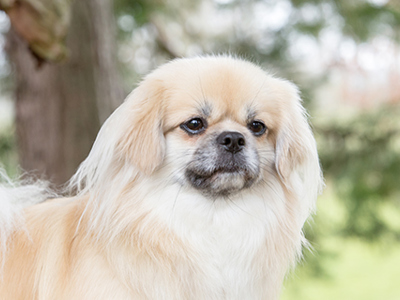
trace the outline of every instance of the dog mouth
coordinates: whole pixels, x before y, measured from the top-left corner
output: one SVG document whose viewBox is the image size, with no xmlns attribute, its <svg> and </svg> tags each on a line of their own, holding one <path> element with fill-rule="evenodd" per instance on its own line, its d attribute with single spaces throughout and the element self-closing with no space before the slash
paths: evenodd
<svg viewBox="0 0 400 300">
<path fill-rule="evenodd" d="M 217 196 L 227 196 L 246 188 L 250 187 L 256 180 L 258 174 L 245 166 L 241 166 L 234 164 L 231 165 L 217 166 L 209 170 L 194 168 L 190 168 L 186 169 L 185 175 L 191 186 L 199 190 L 206 195 Z"/>
<path fill-rule="evenodd" d="M 233 174 L 238 173 L 242 173 L 246 172 L 246 169 L 235 165 L 231 166 L 228 165 L 228 166 L 217 167 L 207 174 L 207 173 L 203 175 L 210 177 L 217 175 L 221 173 L 229 173 Z"/>
</svg>

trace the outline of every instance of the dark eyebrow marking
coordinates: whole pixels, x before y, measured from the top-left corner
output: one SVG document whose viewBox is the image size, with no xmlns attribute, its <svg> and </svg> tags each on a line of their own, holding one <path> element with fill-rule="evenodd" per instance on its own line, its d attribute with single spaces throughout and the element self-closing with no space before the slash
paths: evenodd
<svg viewBox="0 0 400 300">
<path fill-rule="evenodd" d="M 201 105 L 200 110 L 201 114 L 206 117 L 209 117 L 211 114 L 212 109 L 212 105 L 206 100 L 203 101 L 205 102 Z"/>
<path fill-rule="evenodd" d="M 253 120 L 255 119 L 253 118 L 255 118 L 257 114 L 256 110 L 252 107 L 248 106 L 247 109 L 247 121 L 249 122 Z"/>
</svg>

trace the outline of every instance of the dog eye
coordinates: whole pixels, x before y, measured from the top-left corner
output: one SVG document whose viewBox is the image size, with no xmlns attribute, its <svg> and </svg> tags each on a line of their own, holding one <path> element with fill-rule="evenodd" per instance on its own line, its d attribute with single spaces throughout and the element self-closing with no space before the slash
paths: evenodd
<svg viewBox="0 0 400 300">
<path fill-rule="evenodd" d="M 265 124 L 259 121 L 253 121 L 248 124 L 248 127 L 252 132 L 255 136 L 260 136 L 265 133 L 265 132 L 267 128 Z"/>
<path fill-rule="evenodd" d="M 202 132 L 206 129 L 207 126 L 206 121 L 200 118 L 194 118 L 180 125 L 181 128 L 190 134 L 198 134 Z"/>
</svg>

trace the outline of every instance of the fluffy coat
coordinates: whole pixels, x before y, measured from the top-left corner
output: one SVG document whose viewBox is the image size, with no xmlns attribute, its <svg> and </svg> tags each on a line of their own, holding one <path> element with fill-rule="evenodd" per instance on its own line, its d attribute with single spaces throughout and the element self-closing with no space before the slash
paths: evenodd
<svg viewBox="0 0 400 300">
<path fill-rule="evenodd" d="M 0 188 L 0 198 L 4 206 L 1 231 L 2 255 L 2 278 L 0 282 L 0 299 L 62 300 L 63 299 L 205 299 L 278 299 L 284 276 L 301 256 L 301 247 L 306 244 L 302 231 L 303 224 L 314 210 L 316 198 L 323 183 L 314 139 L 296 87 L 287 81 L 273 77 L 251 63 L 230 57 L 201 57 L 190 59 L 179 59 L 165 65 L 148 75 L 104 124 L 88 157 L 70 181 L 74 197 L 40 201 L 48 198 L 47 189 L 36 186 L 11 187 L 4 184 Z M 213 147 L 213 137 L 226 129 L 242 133 L 246 140 L 246 146 L 256 154 L 245 156 L 260 169 L 258 177 L 251 186 L 224 196 L 211 196 L 189 185 L 184 170 L 195 161 L 196 154 L 207 145 Z M 207 119 L 208 127 L 202 135 L 189 135 L 180 128 L 181 123 L 200 115 Z M 247 128 L 247 119 L 253 116 L 267 125 L 267 134 L 255 138 Z M 245 179 L 225 173 L 216 175 L 218 184 L 233 190 L 233 177 L 237 186 Z M 40 203 L 26 207 L 21 204 L 21 199 Z M 203 161 L 212 168 L 213 159 Z"/>
</svg>

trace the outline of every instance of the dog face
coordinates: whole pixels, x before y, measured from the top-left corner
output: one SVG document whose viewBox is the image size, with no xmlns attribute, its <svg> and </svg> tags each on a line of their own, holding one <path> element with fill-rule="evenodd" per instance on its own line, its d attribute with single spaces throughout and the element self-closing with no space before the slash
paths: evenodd
<svg viewBox="0 0 400 300">
<path fill-rule="evenodd" d="M 289 82 L 272 77 L 251 63 L 227 57 L 209 57 L 177 60 L 163 66 L 150 74 L 130 96 L 122 107 L 118 122 L 123 128 L 115 131 L 123 133 L 116 142 L 118 155 L 137 167 L 142 173 L 148 176 L 156 172 L 162 172 L 167 179 L 186 187 L 192 188 L 209 197 L 228 196 L 261 184 L 267 184 L 271 176 L 280 178 L 285 184 L 289 184 L 291 175 L 300 165 L 313 168 L 315 174 L 319 172 L 319 168 L 314 139 L 308 125 L 296 88 Z"/>
<path fill-rule="evenodd" d="M 172 151 L 166 153 L 166 164 L 176 167 L 172 171 L 173 177 L 183 185 L 189 185 L 202 193 L 212 197 L 227 196 L 251 187 L 259 182 L 264 176 L 263 171 L 272 171 L 272 164 L 274 156 L 273 144 L 269 130 L 271 115 L 271 110 L 266 110 L 258 98 L 263 88 L 263 78 L 255 78 L 250 74 L 246 75 L 232 70 L 230 65 L 216 65 L 220 69 L 213 70 L 213 66 L 198 66 L 200 73 L 192 75 L 190 90 L 177 89 L 175 93 L 171 95 L 171 99 L 179 99 L 180 101 L 170 101 L 176 105 L 169 107 L 171 113 L 167 112 L 167 116 L 175 114 L 173 118 L 167 118 L 168 134 L 166 135 L 167 149 Z"/>
</svg>

